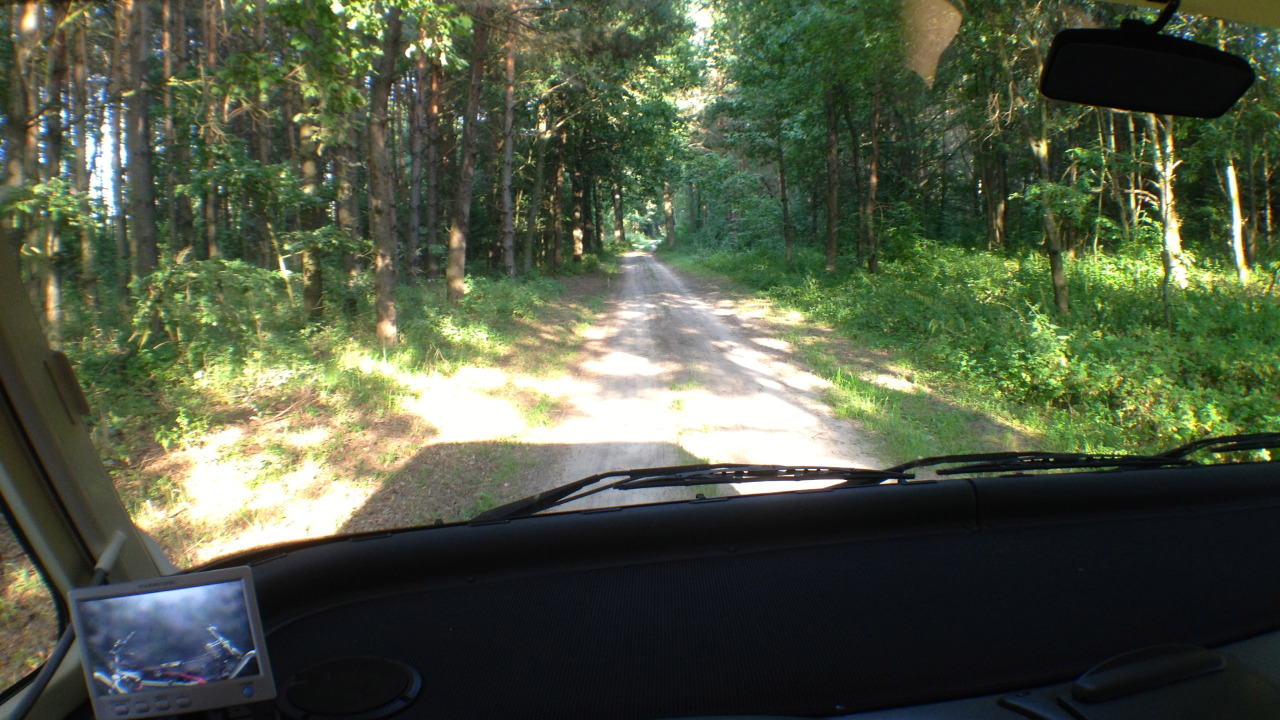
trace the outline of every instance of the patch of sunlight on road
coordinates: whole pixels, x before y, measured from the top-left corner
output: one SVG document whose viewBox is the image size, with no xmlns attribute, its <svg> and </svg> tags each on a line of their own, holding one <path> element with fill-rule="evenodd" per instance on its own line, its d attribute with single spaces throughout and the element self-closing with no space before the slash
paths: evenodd
<svg viewBox="0 0 1280 720">
<path fill-rule="evenodd" d="M 231 553 L 288 541 L 337 534 L 350 517 L 354 508 L 360 508 L 372 495 L 376 488 L 333 479 L 321 483 L 313 482 L 318 478 L 324 478 L 318 467 L 308 464 L 286 478 L 282 485 L 302 484 L 319 493 L 313 497 L 307 497 L 304 505 L 286 492 L 265 494 L 252 504 L 256 513 L 250 514 L 272 519 L 268 522 L 251 521 L 249 527 L 240 529 L 233 537 L 201 547 L 198 554 L 198 562 L 205 562 Z"/>
<path fill-rule="evenodd" d="M 380 374 L 398 382 L 405 390 L 399 401 L 400 409 L 418 416 L 441 432 L 433 438 L 432 443 L 469 442 L 519 434 L 528 427 L 520 408 L 513 400 L 501 396 L 500 389 L 511 384 L 511 375 L 498 368 L 464 366 L 451 375 L 427 374 L 405 370 L 393 364 L 372 356 L 352 354 L 343 360 L 350 366 L 363 372 Z"/>
<path fill-rule="evenodd" d="M 665 364 L 655 363 L 649 359 L 631 353 L 620 351 L 612 351 L 596 361 L 590 361 L 583 364 L 584 369 L 596 375 L 609 375 L 623 377 L 654 377 L 667 372 L 672 368 Z"/>
<path fill-rule="evenodd" d="M 414 390 L 414 394 L 403 398 L 400 404 L 402 409 L 418 416 L 440 430 L 440 434 L 433 438 L 433 443 L 468 442 L 518 434 L 526 429 L 527 423 L 519 407 L 510 399 L 492 394 L 503 384 L 493 384 L 488 379 L 476 384 L 460 373 L 451 378 L 438 378 L 424 379 Z"/>
<path fill-rule="evenodd" d="M 811 412 L 792 398 L 771 392 L 762 392 L 738 396 L 720 396 L 700 390 L 686 392 L 682 407 L 680 443 L 688 452 L 712 462 L 770 463 L 803 467 L 824 466 L 848 466 L 849 459 L 829 452 L 839 446 L 830 430 L 815 422 Z M 826 487 L 835 483 L 826 481 L 745 483 L 733 486 L 741 494 L 752 494 Z M 743 424 L 739 419 L 752 418 L 750 425 Z M 762 449 L 767 449 L 767 456 L 761 456 Z"/>
<path fill-rule="evenodd" d="M 376 484 L 337 480 L 314 460 L 306 460 L 296 468 L 268 482 L 260 481 L 259 473 L 272 461 L 267 450 L 248 452 L 234 448 L 245 436 L 243 428 L 231 427 L 209 436 L 204 443 L 171 453 L 173 462 L 186 465 L 186 470 L 175 483 L 175 497 L 168 502 L 145 505 L 134 519 L 145 531 L 163 533 L 175 523 L 187 526 L 201 538 L 195 559 L 197 563 L 255 547 L 297 539 L 330 535 L 339 531 L 355 509 L 361 506 L 376 489 Z M 296 432 L 280 432 L 276 437 L 282 445 L 301 448 L 314 446 L 328 437 L 328 431 L 320 427 Z"/>
</svg>

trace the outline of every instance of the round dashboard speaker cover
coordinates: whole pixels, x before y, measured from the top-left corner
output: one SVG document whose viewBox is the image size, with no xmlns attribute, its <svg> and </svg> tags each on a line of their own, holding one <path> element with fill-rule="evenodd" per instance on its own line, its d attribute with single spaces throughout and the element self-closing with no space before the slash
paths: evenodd
<svg viewBox="0 0 1280 720">
<path fill-rule="evenodd" d="M 390 716 L 409 705 L 421 689 L 421 676 L 413 667 L 399 661 L 376 657 L 351 657 L 325 661 L 294 674 L 278 698 L 280 709 L 288 716 L 297 720 L 376 720 Z"/>
</svg>

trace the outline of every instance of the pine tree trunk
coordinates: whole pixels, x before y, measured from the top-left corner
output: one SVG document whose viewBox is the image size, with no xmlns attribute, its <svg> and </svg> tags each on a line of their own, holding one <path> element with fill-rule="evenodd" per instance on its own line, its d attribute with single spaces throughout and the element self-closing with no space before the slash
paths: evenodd
<svg viewBox="0 0 1280 720">
<path fill-rule="evenodd" d="M 622 193 L 620 183 L 614 182 L 611 187 L 611 194 L 614 217 L 614 227 L 613 238 L 614 244 L 620 247 L 625 246 L 626 242 Z"/>
<path fill-rule="evenodd" d="M 1249 190 L 1248 194 L 1249 204 L 1244 252 L 1247 268 L 1255 267 L 1257 260 L 1257 256 L 1259 229 L 1261 223 L 1258 202 L 1258 174 L 1257 170 L 1259 159 L 1251 141 L 1249 149 L 1249 155 L 1252 159 L 1249 166 L 1248 181 Z"/>
<path fill-rule="evenodd" d="M 865 210 L 864 215 L 868 272 L 875 274 L 878 270 L 878 239 L 875 218 L 877 210 L 877 194 L 879 182 L 879 134 L 881 90 L 877 89 L 872 94 L 872 105 L 869 125 L 870 147 L 870 156 L 868 160 L 868 169 Z"/>
<path fill-rule="evenodd" d="M 826 93 L 826 112 L 827 146 L 826 150 L 827 186 L 826 206 L 827 212 L 827 226 L 825 248 L 825 270 L 835 271 L 838 255 L 839 223 L 840 219 L 839 198 L 839 143 L 837 129 L 837 108 L 834 89 L 828 89 Z"/>
<path fill-rule="evenodd" d="M 218 31 L 216 9 L 218 0 L 205 0 L 203 14 L 204 56 L 200 69 L 203 85 L 203 100 L 205 112 L 204 141 L 206 148 L 212 148 L 218 143 L 217 132 L 218 126 L 217 101 L 212 90 L 213 74 L 218 61 L 217 48 Z M 204 240 L 199 256 L 210 259 L 220 257 L 218 242 L 219 216 L 219 197 L 215 183 L 211 180 L 207 182 L 202 202 L 202 210 L 204 222 Z M 214 155 L 208 152 L 205 167 L 206 172 L 212 174 L 214 169 Z"/>
<path fill-rule="evenodd" d="M 448 259 L 446 269 L 446 298 L 451 303 L 457 303 L 465 294 L 466 249 L 469 230 L 474 174 L 478 148 L 476 139 L 479 104 L 483 88 L 484 62 L 488 41 L 488 24 L 491 10 L 486 0 L 480 0 L 476 10 L 477 17 L 474 26 L 470 84 L 467 97 L 461 148 L 461 166 L 458 173 L 458 183 L 448 244 Z"/>
<path fill-rule="evenodd" d="M 88 18 L 81 18 L 76 25 L 72 66 L 71 114 L 75 139 L 73 151 L 73 177 L 81 211 L 87 216 L 90 212 L 89 197 L 91 181 L 88 164 L 88 154 L 91 122 L 89 116 L 88 51 L 86 41 Z M 96 310 L 98 305 L 97 267 L 93 228 L 86 222 L 79 228 L 80 260 L 79 284 L 81 296 L 88 310 Z"/>
<path fill-rule="evenodd" d="M 558 136 L 555 147 L 551 178 L 552 195 L 550 201 L 549 224 L 548 240 L 550 244 L 549 253 L 553 272 L 558 271 L 563 261 L 562 214 L 563 200 L 564 158 L 565 135 L 563 129 Z"/>
<path fill-rule="evenodd" d="M 422 251 L 423 223 L 422 218 L 425 138 L 428 91 L 429 62 L 424 52 L 419 50 L 415 55 L 412 112 L 410 128 L 410 190 L 409 195 L 406 257 L 409 274 L 414 278 L 418 278 L 422 268 Z"/>
<path fill-rule="evenodd" d="M 395 298 L 397 241 L 393 175 L 388 140 L 389 126 L 388 107 L 390 92 L 395 79 L 395 67 L 400 48 L 401 10 L 393 6 L 389 12 L 382 51 L 371 85 L 369 128 L 370 158 L 369 174 L 370 196 L 370 230 L 375 250 L 375 287 L 376 333 L 379 344 L 385 349 L 398 344 L 397 311 Z"/>
<path fill-rule="evenodd" d="M 775 145 L 779 182 L 779 195 L 783 224 L 783 230 L 786 264 L 791 265 L 793 258 L 793 249 L 795 242 L 795 233 L 790 212 L 784 147 L 780 127 L 775 126 Z"/>
<path fill-rule="evenodd" d="M 664 178 L 662 187 L 663 196 L 662 200 L 664 215 L 664 225 L 666 245 L 670 248 L 676 248 L 675 221 L 674 200 L 669 181 Z"/>
<path fill-rule="evenodd" d="M 1262 205 L 1264 217 L 1263 231 L 1266 249 L 1270 250 L 1273 244 L 1273 237 L 1274 231 L 1272 181 L 1273 175 L 1269 151 L 1266 147 L 1264 138 L 1262 181 L 1263 193 L 1263 201 Z"/>
<path fill-rule="evenodd" d="M 316 136 L 319 129 L 312 118 L 305 115 L 299 123 L 299 167 L 303 193 L 314 201 L 323 190 L 322 161 Z M 318 324 L 322 319 L 324 302 L 323 295 L 323 264 L 321 254 L 314 239 L 309 239 L 304 242 L 302 254 L 303 308 L 309 322 Z M 326 223 L 326 214 L 324 205 L 318 203 L 303 210 L 300 219 L 302 232 L 313 232 L 322 229 Z"/>
<path fill-rule="evenodd" d="M 581 263 L 585 250 L 585 227 L 584 223 L 585 203 L 585 189 L 583 183 L 583 176 L 580 168 L 582 161 L 580 155 L 575 162 L 575 166 L 570 173 L 571 199 L 571 231 L 573 252 L 572 258 L 575 263 Z"/>
<path fill-rule="evenodd" d="M 537 237 L 538 219 L 541 206 L 545 176 L 546 151 L 551 135 L 549 128 L 548 112 L 545 102 L 539 106 L 538 113 L 539 118 L 534 163 L 534 177 L 529 206 L 524 241 L 524 256 L 523 269 L 526 274 L 532 270 L 534 263 L 534 245 Z"/>
<path fill-rule="evenodd" d="M 130 234 L 135 264 L 135 278 L 145 279 L 156 269 L 158 261 L 156 230 L 150 120 L 151 87 L 147 81 L 148 33 L 149 3 L 145 0 L 123 0 L 124 7 L 130 16 L 129 40 L 126 44 L 127 59 L 127 87 L 132 94 L 126 108 L 126 132 Z"/>
<path fill-rule="evenodd" d="M 171 80 L 181 70 L 179 54 L 186 43 L 179 41 L 175 49 L 174 36 L 183 37 L 180 22 L 182 4 L 180 0 L 164 0 L 161 4 L 161 54 L 162 58 L 161 103 L 163 108 L 162 127 L 163 141 L 168 147 L 169 161 L 164 163 L 165 169 L 164 187 L 167 227 L 167 244 L 172 251 L 189 246 L 192 237 L 178 233 L 178 202 L 182 196 L 176 191 L 179 184 L 178 173 L 180 168 L 185 169 L 186 163 L 177 159 L 177 151 L 185 145 L 177 136 L 177 128 Z"/>
<path fill-rule="evenodd" d="M 37 180 L 39 142 L 37 117 L 38 90 L 35 86 L 38 76 L 35 54 L 40 42 L 40 3 L 31 1 L 13 4 L 11 25 L 14 35 L 7 90 L 5 160 L 5 194 L 14 193 L 25 184 Z M 35 224 L 31 219 L 19 220 L 17 213 L 5 213 L 0 219 L 0 226 L 3 230 L 4 252 L 17 253 L 23 243 L 32 243 Z"/>
<path fill-rule="evenodd" d="M 503 162 L 501 177 L 502 215 L 502 251 L 504 270 L 509 277 L 516 277 L 514 208 L 512 197 L 512 181 L 516 135 L 514 130 L 516 49 L 515 18 L 518 6 L 513 2 L 511 6 L 511 13 L 506 44 L 504 112 L 503 124 L 504 138 Z"/>
<path fill-rule="evenodd" d="M 602 253 L 603 249 L 604 220 L 601 206 L 598 179 L 593 175 L 588 175 L 588 207 L 590 211 L 588 222 L 588 235 L 591 239 L 591 248 L 593 252 Z"/>
<path fill-rule="evenodd" d="M 115 274 L 116 300 L 122 315 L 128 315 L 132 255 L 127 218 L 128 211 L 125 195 L 126 174 L 124 165 L 125 143 L 124 96 L 127 71 L 126 67 L 127 55 L 125 48 L 128 37 L 129 14 L 117 6 L 117 26 L 113 49 L 113 71 L 108 79 L 107 101 L 110 114 L 112 154 L 112 187 L 114 215 L 113 222 L 116 262 Z"/>
<path fill-rule="evenodd" d="M 1051 283 L 1055 305 L 1061 313 L 1069 313 L 1070 307 L 1063 252 L 1063 246 L 1056 213 L 1051 203 L 1050 194 L 1046 191 L 1042 205 L 1042 222 L 1046 240 L 1051 277 Z M 1037 164 L 1041 181 L 1046 184 L 1053 182 L 1053 174 L 1050 162 L 1046 112 L 1042 105 L 1039 132 L 1033 132 L 1028 121 L 1026 128 L 1030 137 L 1030 145 Z"/>
<path fill-rule="evenodd" d="M 336 196 L 335 209 L 335 220 L 349 246 L 354 246 L 355 242 L 360 236 L 359 197 L 355 190 L 356 184 L 356 177 L 355 149 L 350 146 L 343 146 L 336 152 L 335 165 Z M 347 294 L 344 300 L 344 310 L 350 318 L 355 316 L 358 307 L 357 292 L 359 277 L 359 263 L 355 251 L 348 248 L 342 254 Z"/>
<path fill-rule="evenodd" d="M 996 151 L 990 139 L 983 139 L 979 146 L 982 185 L 981 200 L 986 223 L 988 250 L 994 250 L 1005 247 L 1007 233 L 1007 201 L 1008 193 L 1005 167 L 1007 160 L 1005 153 Z"/>
<path fill-rule="evenodd" d="M 428 278 L 436 278 L 439 274 L 437 255 L 433 249 L 439 241 L 441 144 L 440 121 L 441 87 L 443 80 L 443 68 L 438 60 L 432 59 L 429 74 L 429 98 L 426 117 L 427 150 L 426 183 L 426 270 Z"/>
<path fill-rule="evenodd" d="M 63 97 L 67 73 L 67 49 L 65 19 L 68 6 L 58 3 L 52 7 L 52 38 L 48 48 L 49 73 L 45 93 L 47 100 L 45 111 L 45 164 L 43 176 L 46 181 L 62 177 L 63 117 Z M 61 266 L 62 246 L 61 239 L 64 227 L 50 215 L 44 219 L 44 268 L 43 287 L 44 291 L 45 327 L 50 344 L 55 349 L 60 349 L 64 313 L 63 308 Z"/>
</svg>

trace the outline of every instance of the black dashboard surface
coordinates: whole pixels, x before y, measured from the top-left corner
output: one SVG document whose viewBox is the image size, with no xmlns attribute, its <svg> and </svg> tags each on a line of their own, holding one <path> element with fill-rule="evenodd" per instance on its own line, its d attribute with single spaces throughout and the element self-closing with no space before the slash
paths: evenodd
<svg viewBox="0 0 1280 720">
<path fill-rule="evenodd" d="M 397 718 L 545 717 L 648 718 L 719 715 L 833 715 L 964 698 L 1067 681 L 1107 657 L 1140 647 L 1172 643 L 1217 646 L 1280 628 L 1280 495 L 1270 466 L 951 481 L 742 498 L 557 515 L 477 526 L 446 526 L 295 546 L 240 559 L 252 562 L 278 685 L 287 693 L 291 678 L 320 663 L 370 656 L 407 664 L 421 676 L 421 690 Z M 361 680 L 341 692 L 361 692 Z"/>
</svg>

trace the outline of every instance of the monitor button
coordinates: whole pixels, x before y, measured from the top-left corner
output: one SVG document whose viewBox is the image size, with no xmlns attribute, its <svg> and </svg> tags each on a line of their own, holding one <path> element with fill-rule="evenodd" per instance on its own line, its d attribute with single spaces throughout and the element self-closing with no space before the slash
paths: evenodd
<svg viewBox="0 0 1280 720">
<path fill-rule="evenodd" d="M 163 712 L 169 710 L 171 706 L 168 699 L 162 698 L 157 698 L 154 702 L 153 706 L 155 710 Z"/>
<path fill-rule="evenodd" d="M 174 704 L 177 709 L 188 709 L 191 705 L 191 701 L 189 697 L 183 696 L 179 696 L 175 698 Z"/>
<path fill-rule="evenodd" d="M 151 710 L 151 706 L 145 701 L 136 701 L 133 705 L 133 710 L 138 713 L 146 713 Z"/>
<path fill-rule="evenodd" d="M 116 716 L 120 716 L 121 717 L 129 715 L 129 705 L 126 703 L 117 703 L 113 705 L 113 709 Z"/>
</svg>

